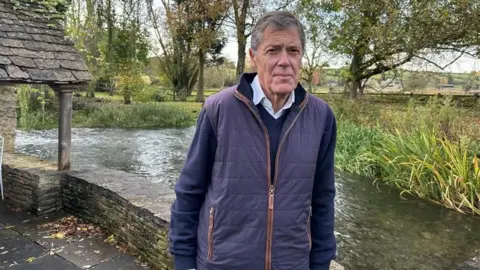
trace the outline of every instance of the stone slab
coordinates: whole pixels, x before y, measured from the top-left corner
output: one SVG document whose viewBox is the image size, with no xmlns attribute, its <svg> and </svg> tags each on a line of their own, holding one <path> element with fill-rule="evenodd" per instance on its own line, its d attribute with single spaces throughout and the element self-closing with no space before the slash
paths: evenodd
<svg viewBox="0 0 480 270">
<path fill-rule="evenodd" d="M 22 234 L 27 234 L 28 232 L 39 231 L 43 231 L 39 226 L 43 224 L 57 220 L 61 218 L 63 214 L 60 212 L 51 215 L 47 215 L 42 217 L 37 217 L 31 214 L 24 212 L 14 212 L 4 208 L 4 212 L 0 212 L 0 218 L 4 224 L 8 226 L 12 226 L 12 229 Z"/>
<path fill-rule="evenodd" d="M 112 258 L 91 268 L 91 270 L 110 270 L 114 269 L 123 270 L 140 270 L 151 269 L 147 267 L 139 265 L 135 260 L 135 257 L 132 256 L 127 254 L 122 254 L 120 255 Z"/>
<path fill-rule="evenodd" d="M 0 269 L 8 267 L 12 265 L 21 264 L 25 262 L 30 258 L 37 258 L 49 253 L 40 246 L 34 243 L 26 237 L 19 236 L 6 240 L 0 241 Z"/>
<path fill-rule="evenodd" d="M 81 238 L 77 236 L 69 236 L 62 239 L 52 237 L 53 233 L 53 231 L 45 229 L 42 230 L 34 231 L 26 233 L 25 236 L 26 236 L 36 243 L 49 250 L 54 250 L 54 249 L 58 250 L 60 248 L 69 244 L 80 241 L 83 238 Z"/>
<path fill-rule="evenodd" d="M 13 270 L 19 269 L 24 270 L 51 270 L 55 269 L 62 270 L 78 270 L 82 268 L 80 268 L 62 258 L 56 255 L 47 255 L 40 258 L 36 259 L 31 262 L 24 262 L 14 266 L 10 268 Z"/>
<path fill-rule="evenodd" d="M 7 207 L 3 206 L 5 207 L 0 207 L 0 222 L 8 226 L 12 226 L 17 227 L 15 226 L 20 225 L 29 221 L 33 218 L 33 216 L 25 212 L 16 212 L 9 210 Z"/>
<path fill-rule="evenodd" d="M 95 265 L 99 264 L 121 254 L 115 247 L 106 243 L 102 239 L 94 238 L 90 238 L 92 239 L 87 239 L 66 245 L 56 252 L 60 256 L 65 259 L 84 269 L 88 269 Z"/>
<path fill-rule="evenodd" d="M 8 228 L 4 225 L 0 224 L 0 241 L 3 240 L 5 240 L 19 236 L 19 234 L 13 230 L 12 230 Z M 0 253 L 4 251 L 0 250 Z"/>
<path fill-rule="evenodd" d="M 175 197 L 173 190 L 166 184 L 148 182 L 144 177 L 124 172 L 102 168 L 102 170 L 87 169 L 80 172 L 76 172 L 72 171 L 66 174 L 70 177 L 84 180 L 90 183 L 106 189 L 116 194 L 138 208 L 149 211 L 166 222 L 170 222 L 170 207 Z M 145 188 L 145 183 L 148 183 L 149 188 Z"/>
<path fill-rule="evenodd" d="M 46 228 L 42 228 L 41 224 L 42 225 L 58 220 L 63 217 L 63 213 L 59 212 L 51 215 L 46 215 L 42 217 L 39 217 L 31 215 L 29 219 L 27 219 L 16 225 L 15 230 L 23 234 L 27 235 L 31 232 L 35 232 L 48 231 L 48 229 Z"/>
</svg>

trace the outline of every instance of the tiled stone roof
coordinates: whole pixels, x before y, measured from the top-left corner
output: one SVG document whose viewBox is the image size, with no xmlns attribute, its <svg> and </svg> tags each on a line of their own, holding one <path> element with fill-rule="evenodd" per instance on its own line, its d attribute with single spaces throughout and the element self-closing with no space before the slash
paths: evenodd
<svg viewBox="0 0 480 270">
<path fill-rule="evenodd" d="M 0 82 L 60 84 L 77 83 L 84 83 L 91 80 L 91 76 L 81 56 L 75 48 L 73 42 L 65 38 L 62 27 L 51 19 L 47 19 L 43 10 L 32 0 L 0 0 Z"/>
</svg>

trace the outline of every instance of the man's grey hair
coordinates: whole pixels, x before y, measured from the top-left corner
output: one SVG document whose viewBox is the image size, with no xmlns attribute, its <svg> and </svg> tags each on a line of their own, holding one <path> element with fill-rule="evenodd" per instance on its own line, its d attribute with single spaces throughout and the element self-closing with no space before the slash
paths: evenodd
<svg viewBox="0 0 480 270">
<path fill-rule="evenodd" d="M 305 51 L 305 36 L 304 27 L 300 21 L 291 13 L 286 11 L 272 11 L 268 12 L 259 18 L 259 19 L 252 30 L 251 41 L 251 47 L 255 52 L 262 41 L 263 33 L 267 27 L 271 27 L 277 30 L 285 30 L 293 27 L 297 29 L 301 41 L 302 49 L 302 53 L 306 52 Z"/>
</svg>

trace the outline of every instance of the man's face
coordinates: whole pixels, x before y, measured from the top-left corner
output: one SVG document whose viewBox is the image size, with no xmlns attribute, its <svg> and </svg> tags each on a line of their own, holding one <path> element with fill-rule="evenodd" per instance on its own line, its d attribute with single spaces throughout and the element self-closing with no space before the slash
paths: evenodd
<svg viewBox="0 0 480 270">
<path fill-rule="evenodd" d="M 299 34 L 296 28 L 291 28 L 283 30 L 277 30 L 268 26 L 263 33 L 261 44 L 259 44 L 255 53 L 251 48 L 249 52 L 251 59 L 257 70 L 259 80 L 263 88 L 272 94 L 281 96 L 291 93 L 296 87 L 299 80 L 302 56 L 302 46 Z"/>
</svg>

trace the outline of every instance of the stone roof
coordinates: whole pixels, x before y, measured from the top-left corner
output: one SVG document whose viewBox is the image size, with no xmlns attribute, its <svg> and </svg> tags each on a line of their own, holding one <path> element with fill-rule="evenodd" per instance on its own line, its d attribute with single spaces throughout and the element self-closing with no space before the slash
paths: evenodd
<svg viewBox="0 0 480 270">
<path fill-rule="evenodd" d="M 74 83 L 86 83 L 92 78 L 81 55 L 75 48 L 73 42 L 65 37 L 62 26 L 51 18 L 55 16 L 48 17 L 49 11 L 43 10 L 36 0 L 0 0 L 0 82 L 17 83 L 69 84 Z"/>
</svg>

